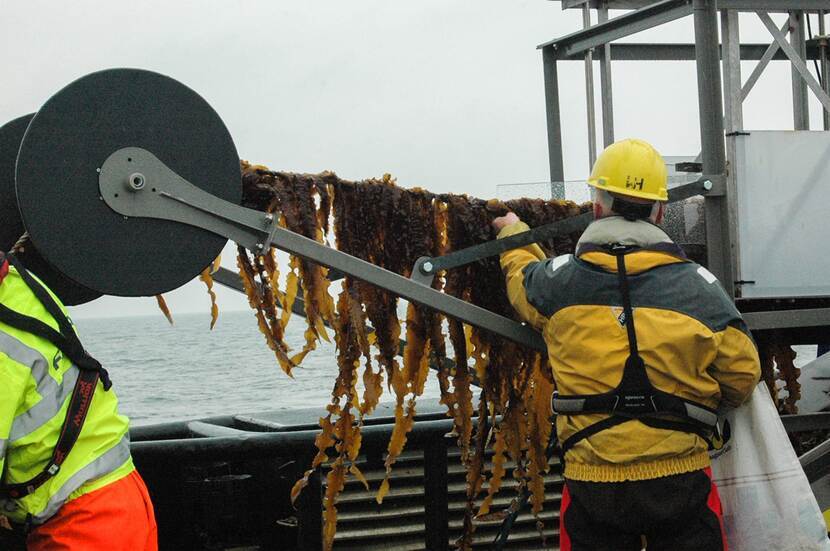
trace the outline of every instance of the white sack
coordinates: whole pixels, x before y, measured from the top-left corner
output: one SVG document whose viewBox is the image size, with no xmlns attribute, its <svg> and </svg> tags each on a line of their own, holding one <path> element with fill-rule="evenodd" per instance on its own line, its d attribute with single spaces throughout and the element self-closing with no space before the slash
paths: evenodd
<svg viewBox="0 0 830 551">
<path fill-rule="evenodd" d="M 725 440 L 722 448 L 711 452 L 713 477 L 718 488 L 723 506 L 725 527 L 730 551 L 753 551 L 766 550 L 789 551 L 815 550 L 830 551 L 830 542 L 824 520 L 808 481 L 793 450 L 765 384 L 760 383 L 746 403 L 720 418 Z"/>
</svg>

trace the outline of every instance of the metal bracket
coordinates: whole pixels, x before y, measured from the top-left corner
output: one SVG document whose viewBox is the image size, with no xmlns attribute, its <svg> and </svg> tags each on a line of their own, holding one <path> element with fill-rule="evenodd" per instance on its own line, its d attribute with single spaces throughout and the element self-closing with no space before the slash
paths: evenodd
<svg viewBox="0 0 830 551">
<path fill-rule="evenodd" d="M 727 195 L 726 179 L 725 175 L 705 175 L 699 182 L 705 192 L 698 194 L 706 197 L 719 197 Z M 670 190 L 670 198 L 669 202 L 674 202 L 672 199 Z M 691 194 L 684 198 L 687 198 L 697 194 Z"/>
<path fill-rule="evenodd" d="M 675 164 L 675 171 L 679 172 L 688 173 L 701 173 L 703 170 L 702 163 L 698 162 L 681 162 Z"/>
<path fill-rule="evenodd" d="M 125 216 L 144 217 L 171 220 L 202 228 L 221 236 L 229 238 L 248 249 L 262 251 L 273 221 L 272 215 L 234 205 L 202 190 L 181 177 L 149 151 L 136 147 L 125 147 L 114 152 L 105 161 L 99 171 L 99 188 L 101 199 L 116 212 Z"/>
<path fill-rule="evenodd" d="M 412 270 L 410 278 L 414 281 L 427 286 L 431 286 L 433 282 L 435 273 L 437 272 L 434 262 L 447 256 L 444 256 L 435 258 L 426 256 L 423 256 L 417 259 Z"/>
</svg>

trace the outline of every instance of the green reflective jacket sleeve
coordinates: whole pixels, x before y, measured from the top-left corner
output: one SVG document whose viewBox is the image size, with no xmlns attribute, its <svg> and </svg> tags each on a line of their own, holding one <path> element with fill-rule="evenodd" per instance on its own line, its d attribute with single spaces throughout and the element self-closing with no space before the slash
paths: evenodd
<svg viewBox="0 0 830 551">
<path fill-rule="evenodd" d="M 50 341 L 0 322 L 0 438 L 4 438 L 5 448 L 1 481 L 7 484 L 25 482 L 40 473 L 51 457 L 66 417 L 66 413 L 79 371 Z M 119 413 L 117 397 L 114 390 L 104 391 L 99 381 L 78 439 L 58 472 L 29 495 L 2 503 L 3 513 L 14 523 L 24 523 L 28 517 L 34 525 L 42 524 L 56 514 L 65 503 L 126 476 L 134 469 L 130 455 L 127 418 Z M 40 320 L 56 330 L 57 324 L 13 267 L 0 284 L 0 303 L 13 310 Z"/>
<path fill-rule="evenodd" d="M 17 372 L 19 368 L 14 361 L 10 359 L 4 354 L 0 352 L 0 473 L 5 472 L 5 463 L 11 429 L 16 413 L 20 406 L 26 383 L 25 379 L 18 376 Z"/>
</svg>

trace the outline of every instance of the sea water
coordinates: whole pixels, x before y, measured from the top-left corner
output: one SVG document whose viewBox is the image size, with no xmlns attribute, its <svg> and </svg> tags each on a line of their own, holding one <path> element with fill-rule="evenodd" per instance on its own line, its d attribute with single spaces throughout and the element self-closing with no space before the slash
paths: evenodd
<svg viewBox="0 0 830 551">
<path fill-rule="evenodd" d="M 323 342 L 307 356 L 300 367 L 293 370 L 293 379 L 282 371 L 259 330 L 253 311 L 220 312 L 216 327 L 211 331 L 209 313 L 174 315 L 174 325 L 170 325 L 161 314 L 118 318 L 79 319 L 75 322 L 86 349 L 107 368 L 119 398 L 120 410 L 129 416 L 133 425 L 139 425 L 228 414 L 251 413 L 259 411 L 314 407 L 322 409 L 329 401 L 337 373 L 334 344 Z M 289 323 L 285 341 L 295 350 L 301 350 L 303 343 L 304 320 L 298 317 Z M 425 392 L 426 398 L 436 398 L 439 394 L 435 375 L 431 372 Z M 383 401 L 395 401 L 384 385 Z"/>
<path fill-rule="evenodd" d="M 215 328 L 211 331 L 209 313 L 174 315 L 174 325 L 170 325 L 161 314 L 116 318 L 80 319 L 74 320 L 87 350 L 108 369 L 120 401 L 120 410 L 128 415 L 134 425 L 139 425 L 212 416 L 298 408 L 323 408 L 329 401 L 337 370 L 334 344 L 321 342 L 293 372 L 293 379 L 282 371 L 259 330 L 252 310 L 221 312 Z M 288 325 L 286 340 L 295 351 L 303 348 L 304 319 L 294 318 Z M 816 346 L 797 346 L 796 366 L 802 367 L 815 357 Z M 438 399 L 439 392 L 435 374 L 431 371 L 424 394 L 427 399 Z M 383 402 L 394 401 L 394 397 L 384 385 Z"/>
</svg>

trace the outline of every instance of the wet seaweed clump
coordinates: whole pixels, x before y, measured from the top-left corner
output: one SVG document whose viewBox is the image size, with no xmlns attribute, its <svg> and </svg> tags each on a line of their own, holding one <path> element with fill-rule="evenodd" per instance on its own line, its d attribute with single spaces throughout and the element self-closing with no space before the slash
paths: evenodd
<svg viewBox="0 0 830 551">
<path fill-rule="evenodd" d="M 357 465 L 364 421 L 374 411 L 385 388 L 394 394 L 395 422 L 384 460 L 386 475 L 375 490 L 378 503 L 390 492 L 390 474 L 406 443 L 430 369 L 434 369 L 467 473 L 467 505 L 459 548 L 471 548 L 476 522 L 501 519 L 510 509 L 493 510 L 495 498 L 509 469 L 520 493 L 529 493 L 537 520 L 544 501 L 544 475 L 549 469 L 546 452 L 551 435 L 550 402 L 553 386 L 546 356 L 414 303 L 400 303 L 397 296 L 348 275 L 334 285 L 327 268 L 292 255 L 281 277 L 274 250 L 253 252 L 238 248 L 239 272 L 260 330 L 282 369 L 289 374 L 320 341 L 333 338 L 337 348 L 337 374 L 316 443 L 317 454 L 290 494 L 295 500 L 316 469 L 327 468 L 324 502 L 324 545 L 328 550 L 333 545 L 337 518 L 336 500 L 350 475 L 370 486 Z M 489 222 L 511 209 L 532 227 L 585 212 L 590 206 L 563 201 L 524 199 L 504 203 L 451 194 L 437 195 L 420 188 L 400 188 L 390 175 L 356 182 L 342 180 L 332 173 L 300 174 L 277 172 L 243 162 L 243 205 L 272 214 L 282 227 L 406 277 L 420 256 L 438 256 L 496 238 Z M 509 317 L 515 316 L 507 297 L 497 256 L 437 275 L 432 288 Z M 302 296 L 306 319 L 305 339 L 300 351 L 293 351 L 285 341 L 285 331 L 298 296 Z M 572 253 L 577 235 L 565 235 L 543 244 L 550 253 Z M 405 306 L 402 325 L 398 313 Z"/>
</svg>

